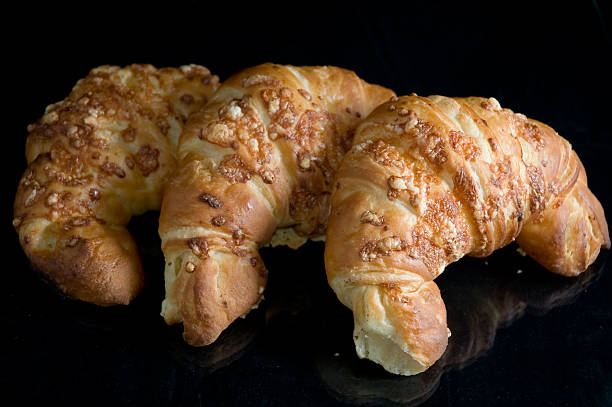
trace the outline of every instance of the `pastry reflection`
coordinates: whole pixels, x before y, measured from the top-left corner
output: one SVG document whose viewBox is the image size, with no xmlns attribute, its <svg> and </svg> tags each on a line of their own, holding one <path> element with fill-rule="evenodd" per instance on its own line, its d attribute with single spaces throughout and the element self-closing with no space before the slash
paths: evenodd
<svg viewBox="0 0 612 407">
<path fill-rule="evenodd" d="M 395 403 L 410 406 L 416 406 L 426 401 L 435 392 L 445 371 L 461 369 L 485 354 L 493 345 L 497 329 L 508 325 L 523 315 L 526 311 L 537 314 L 543 314 L 556 307 L 574 301 L 585 288 L 597 278 L 604 267 L 604 260 L 598 260 L 578 278 L 566 278 L 550 274 L 526 259 L 520 264 L 525 264 L 524 270 L 517 266 L 516 258 L 505 265 L 503 256 L 498 259 L 499 265 L 490 265 L 484 259 L 467 259 L 454 267 L 437 280 L 447 307 L 448 325 L 452 332 L 446 352 L 438 362 L 421 374 L 407 377 L 391 375 L 372 363 L 356 358 L 352 341 L 332 343 L 317 355 L 316 361 L 322 381 L 329 387 L 334 397 L 342 401 L 357 404 Z"/>
<path fill-rule="evenodd" d="M 258 311 L 254 311 L 245 318 L 240 318 L 230 325 L 213 344 L 203 347 L 194 347 L 187 344 L 183 339 L 180 333 L 171 328 L 172 334 L 168 335 L 169 352 L 171 356 L 178 364 L 187 369 L 197 371 L 199 376 L 205 376 L 219 369 L 229 365 L 238 359 L 248 351 L 263 324 L 262 321 L 262 313 Z"/>
</svg>

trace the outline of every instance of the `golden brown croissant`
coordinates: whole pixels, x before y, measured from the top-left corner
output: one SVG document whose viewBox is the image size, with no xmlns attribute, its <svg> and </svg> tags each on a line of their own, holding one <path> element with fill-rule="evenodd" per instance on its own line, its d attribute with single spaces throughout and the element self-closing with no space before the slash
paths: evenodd
<svg viewBox="0 0 612 407">
<path fill-rule="evenodd" d="M 131 216 L 152 209 L 159 209 L 163 185 L 175 167 L 178 138 L 187 115 L 204 104 L 218 86 L 218 78 L 203 67 L 194 65 L 158 70 L 149 65 L 132 65 L 125 68 L 106 66 L 93 69 L 87 77 L 79 81 L 66 99 L 47 108 L 44 116 L 35 124 L 28 127 L 30 133 L 26 147 L 28 167 L 19 184 L 14 207 L 14 224 L 25 252 L 35 267 L 69 296 L 101 305 L 126 304 L 139 292 L 143 283 L 143 272 L 135 243 L 125 227 Z"/>
<path fill-rule="evenodd" d="M 406 375 L 422 372 L 440 357 L 447 345 L 446 309 L 434 280 L 447 265 L 467 254 L 482 257 L 516 239 L 530 256 L 552 271 L 566 275 L 577 275 L 595 260 L 602 245 L 610 247 L 607 224 L 600 204 L 587 187 L 585 171 L 570 144 L 548 126 L 502 108 L 495 99 L 430 97 L 411 95 L 379 106 L 357 129 L 353 144 L 337 173 L 326 239 L 325 262 L 329 282 L 342 303 L 353 310 L 355 323 L 354 337 L 358 356 L 375 361 L 391 372 Z"/>
<path fill-rule="evenodd" d="M 265 64 L 239 72 L 224 83 L 205 108 L 191 116 L 180 138 L 177 169 L 164 193 L 159 227 L 166 264 L 166 298 L 162 305 L 162 314 L 168 324 L 183 322 L 185 340 L 192 345 L 208 345 L 236 318 L 248 312 L 260 300 L 266 281 L 267 273 L 257 249 L 267 243 L 297 246 L 307 238 L 323 235 L 330 208 L 329 196 L 335 170 L 352 142 L 351 129 L 378 105 L 393 96 L 393 91 L 363 82 L 353 72 L 333 67 L 299 67 Z"/>
</svg>

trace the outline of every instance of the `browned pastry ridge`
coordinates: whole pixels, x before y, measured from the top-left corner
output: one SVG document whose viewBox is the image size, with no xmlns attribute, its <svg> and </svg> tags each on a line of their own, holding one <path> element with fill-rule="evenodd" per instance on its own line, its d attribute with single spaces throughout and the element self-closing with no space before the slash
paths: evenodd
<svg viewBox="0 0 612 407">
<path fill-rule="evenodd" d="M 29 135 L 26 146 L 27 168 L 19 184 L 14 206 L 14 223 L 22 246 L 34 267 L 71 297 L 101 305 L 126 304 L 137 295 L 143 285 L 143 272 L 135 243 L 125 227 L 131 216 L 160 207 L 163 186 L 176 165 L 176 152 L 178 139 L 187 115 L 205 104 L 218 86 L 218 78 L 203 67 L 194 65 L 158 70 L 149 65 L 132 65 L 122 69 L 114 66 L 102 66 L 92 70 L 88 76 L 77 83 L 67 98 L 60 102 L 48 106 L 43 117 L 28 127 Z"/>
<path fill-rule="evenodd" d="M 159 228 L 166 265 L 165 271 L 166 297 L 162 305 L 162 314 L 168 324 L 183 322 L 185 341 L 196 346 L 212 343 L 232 321 L 248 312 L 261 299 L 268 275 L 257 249 L 266 244 L 287 244 L 296 248 L 308 238 L 323 236 L 330 209 L 330 194 L 334 174 L 352 141 L 352 129 L 377 106 L 395 95 L 390 90 L 366 83 L 350 71 L 334 67 L 300 67 L 265 64 L 242 71 L 225 81 L 204 109 L 190 116 L 179 142 L 178 166 L 164 193 Z"/>
<path fill-rule="evenodd" d="M 515 240 L 534 259 L 553 272 L 568 276 L 576 276 L 595 260 L 602 246 L 610 247 L 607 223 L 601 205 L 588 188 L 584 168 L 568 142 L 546 125 L 501 107 L 495 99 L 430 97 L 412 95 L 399 98 L 378 107 L 357 129 L 352 147 L 337 171 L 326 238 L 325 261 L 328 280 L 341 302 L 353 311 L 355 324 L 354 337 L 358 356 L 375 361 L 391 372 L 406 375 L 420 373 L 439 359 L 447 345 L 449 332 L 446 323 L 446 309 L 434 280 L 448 264 L 466 255 L 483 257 Z"/>
</svg>

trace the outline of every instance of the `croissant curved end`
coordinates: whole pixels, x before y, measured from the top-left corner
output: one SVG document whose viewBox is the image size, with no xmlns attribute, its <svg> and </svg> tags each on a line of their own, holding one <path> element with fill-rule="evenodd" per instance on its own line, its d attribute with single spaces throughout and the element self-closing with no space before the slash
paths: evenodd
<svg viewBox="0 0 612 407">
<path fill-rule="evenodd" d="M 439 359 L 447 347 L 449 334 L 446 322 L 446 310 L 436 283 L 429 281 L 414 287 L 395 287 L 375 285 L 358 286 L 338 291 L 349 294 L 341 301 L 353 309 L 355 322 L 354 339 L 357 353 L 360 358 L 367 358 L 379 364 L 386 370 L 392 373 L 407 376 L 423 372 Z M 344 284 L 338 278 L 337 283 Z"/>
<path fill-rule="evenodd" d="M 40 270 L 43 275 L 69 297 L 103 306 L 116 305 L 128 305 L 138 294 L 144 285 L 144 274 L 136 246 L 129 232 L 123 227 L 104 225 L 93 222 L 86 226 L 72 231 L 70 235 L 58 233 L 59 224 L 37 220 L 23 224 L 19 230 L 20 240 L 35 269 Z"/>
<path fill-rule="evenodd" d="M 184 250 L 185 243 L 180 239 L 168 239 L 163 246 L 166 252 L 165 280 L 166 284 L 166 297 L 162 304 L 161 314 L 168 325 L 182 322 L 184 327 L 183 336 L 186 342 L 193 346 L 206 346 L 215 341 L 223 331 L 237 318 L 245 315 L 259 304 L 267 278 L 267 272 L 257 252 L 253 251 L 249 256 L 240 256 L 230 253 L 211 249 L 210 254 L 202 249 L 196 251 L 200 256 L 195 255 L 193 250 Z M 194 249 L 199 248 L 193 245 Z"/>
<path fill-rule="evenodd" d="M 362 359 L 369 359 L 379 364 L 386 370 L 392 373 L 408 376 L 417 374 L 426 370 L 430 366 L 419 361 L 413 357 L 408 349 L 404 349 L 396 342 L 391 337 L 359 324 L 355 321 L 354 337 L 357 354 Z"/>
</svg>

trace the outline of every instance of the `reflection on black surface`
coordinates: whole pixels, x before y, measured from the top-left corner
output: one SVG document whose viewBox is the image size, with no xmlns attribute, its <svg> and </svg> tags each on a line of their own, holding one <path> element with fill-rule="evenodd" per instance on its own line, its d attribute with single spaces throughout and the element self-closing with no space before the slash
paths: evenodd
<svg viewBox="0 0 612 407">
<path fill-rule="evenodd" d="M 168 339 L 169 352 L 174 359 L 182 366 L 188 369 L 198 370 L 198 374 L 203 376 L 212 373 L 218 369 L 229 365 L 236 360 L 247 351 L 255 338 L 262 325 L 262 312 L 254 311 L 246 318 L 237 320 L 226 329 L 214 343 L 205 347 L 194 347 L 187 344 L 178 330 L 173 329 L 174 335 Z"/>
<path fill-rule="evenodd" d="M 448 347 L 441 359 L 424 373 L 411 377 L 394 376 L 368 361 L 357 359 L 351 343 L 345 341 L 336 343 L 328 350 L 319 353 L 316 361 L 321 377 L 337 399 L 353 404 L 394 403 L 413 407 L 424 402 L 435 392 L 445 371 L 462 369 L 483 355 L 493 346 L 497 329 L 509 325 L 528 311 L 541 315 L 558 306 L 572 302 L 590 284 L 597 279 L 604 266 L 604 261 L 600 259 L 578 278 L 567 278 L 550 274 L 532 262 L 527 263 L 530 268 L 516 269 L 517 261 L 510 262 L 494 270 L 481 259 L 464 259 L 462 264 L 452 265 L 437 281 L 447 308 L 448 325 L 452 332 Z M 341 350 L 333 353 L 329 350 L 334 347 Z"/>
</svg>

